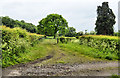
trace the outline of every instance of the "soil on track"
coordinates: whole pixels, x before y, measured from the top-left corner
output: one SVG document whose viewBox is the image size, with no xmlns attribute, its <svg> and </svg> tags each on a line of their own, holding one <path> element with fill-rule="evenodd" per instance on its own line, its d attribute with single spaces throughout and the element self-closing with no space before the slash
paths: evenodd
<svg viewBox="0 0 120 78">
<path fill-rule="evenodd" d="M 34 66 L 35 62 L 34 64 L 25 64 L 21 65 L 23 64 L 16 66 L 18 65 L 11 67 L 7 68 L 3 70 L 3 76 L 110 76 L 114 74 L 118 74 L 118 63 L 116 62 L 101 62 L 97 63 L 93 63 L 79 64 L 70 65 L 64 64 L 49 65 L 45 66 Z"/>
<path fill-rule="evenodd" d="M 52 50 L 51 55 L 46 56 L 46 57 L 35 60 L 35 61 L 24 64 L 21 64 L 8 67 L 3 69 L 3 76 L 110 76 L 114 74 L 118 75 L 118 62 L 116 61 L 106 61 L 108 60 L 103 61 L 94 60 L 89 61 L 88 57 L 87 60 L 88 60 L 87 62 L 83 62 L 71 64 L 67 63 L 63 64 L 65 63 L 51 63 L 52 61 L 59 60 L 65 57 L 66 56 L 67 56 L 61 49 L 57 47 L 58 48 L 54 48 L 54 50 Z M 52 45 L 51 48 L 56 47 L 54 46 L 56 45 Z M 75 59 L 70 56 L 71 58 L 71 59 L 75 60 Z M 82 58 L 85 56 L 81 57 L 81 62 L 82 60 Z M 76 57 L 78 56 L 72 55 Z M 54 56 L 59 55 L 56 57 Z"/>
</svg>

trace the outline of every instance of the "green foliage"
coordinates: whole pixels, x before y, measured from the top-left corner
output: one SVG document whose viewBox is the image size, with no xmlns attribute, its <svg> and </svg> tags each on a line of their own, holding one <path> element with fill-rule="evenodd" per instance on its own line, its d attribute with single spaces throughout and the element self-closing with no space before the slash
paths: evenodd
<svg viewBox="0 0 120 78">
<path fill-rule="evenodd" d="M 120 76 L 118 75 L 112 75 L 111 78 L 120 78 Z"/>
<path fill-rule="evenodd" d="M 35 44 L 40 37 L 44 37 L 42 36 L 39 37 L 35 35 L 34 36 L 28 33 L 27 31 L 20 28 L 14 28 L 12 29 L 8 27 L 2 26 L 2 67 L 6 67 L 11 65 L 18 64 L 20 61 L 17 59 L 21 57 L 20 54 L 26 53 L 28 52 L 28 48 L 32 46 L 29 45 L 34 44 Z"/>
<path fill-rule="evenodd" d="M 71 42 L 73 40 L 77 38 L 74 37 L 61 37 L 57 38 L 58 40 L 58 42 L 65 43 Z"/>
<path fill-rule="evenodd" d="M 116 36 L 120 37 L 120 30 L 117 31 L 119 32 L 114 32 L 114 36 Z"/>
<path fill-rule="evenodd" d="M 117 60 L 118 58 L 119 57 L 115 54 L 114 53 L 112 54 L 108 52 L 109 53 L 106 53 L 102 51 L 100 51 L 100 50 L 93 47 L 90 47 L 85 45 L 81 45 L 78 43 L 71 42 L 73 43 L 70 42 L 66 44 L 64 43 L 60 43 L 59 45 L 63 47 L 61 48 L 65 48 L 63 49 L 68 50 L 74 52 L 78 52 L 78 53 L 86 55 L 91 57 L 103 59 L 113 60 Z"/>
<path fill-rule="evenodd" d="M 120 30 L 118 30 L 118 37 L 120 37 Z"/>
<path fill-rule="evenodd" d="M 81 37 L 90 37 L 98 39 L 109 39 L 118 40 L 119 37 L 113 36 L 101 35 L 84 35 Z"/>
<path fill-rule="evenodd" d="M 102 6 L 98 6 L 97 11 L 97 15 L 98 15 L 95 25 L 96 25 L 95 30 L 97 33 L 95 34 L 100 35 L 100 34 L 103 35 L 113 35 L 114 33 L 113 26 L 116 22 L 115 21 L 115 16 L 112 10 L 112 9 L 109 8 L 108 2 L 104 2 L 103 1 Z"/>
<path fill-rule="evenodd" d="M 83 35 L 83 31 L 81 31 L 77 33 L 76 36 L 82 36 Z"/>
<path fill-rule="evenodd" d="M 66 42 L 64 37 L 62 37 L 61 39 L 60 37 L 60 42 L 65 43 Z"/>
<path fill-rule="evenodd" d="M 27 30 L 27 31 L 32 33 L 36 33 L 37 29 L 36 26 L 31 23 L 27 23 L 23 20 L 20 21 L 16 20 L 12 20 L 14 19 L 7 17 L 9 16 L 4 16 L 6 17 L 2 17 L 2 24 L 8 27 L 12 28 L 16 27 L 20 27 Z"/>
<path fill-rule="evenodd" d="M 64 35 L 67 37 L 75 37 L 76 35 L 76 29 L 73 27 L 69 27 L 67 28 L 68 32 Z"/>
<path fill-rule="evenodd" d="M 93 47 L 104 53 L 106 56 L 105 58 L 110 60 L 115 59 L 119 59 L 118 56 L 119 52 L 119 48 L 120 44 L 119 46 L 120 42 L 119 44 L 118 39 L 103 38 L 96 38 L 93 36 L 94 37 L 90 36 L 83 36 L 81 37 L 80 38 L 80 45 L 85 45 L 91 47 Z"/>
<path fill-rule="evenodd" d="M 79 36 L 76 36 L 77 39 L 79 39 Z"/>
<path fill-rule="evenodd" d="M 68 23 L 67 22 L 61 15 L 55 14 L 49 14 L 51 15 L 47 15 L 47 17 L 42 19 L 39 23 L 38 27 L 37 25 L 38 31 L 38 33 L 46 35 L 53 35 L 55 39 L 55 36 L 57 32 L 57 31 L 61 30 L 62 33 L 65 33 L 65 28 L 68 27 Z"/>
<path fill-rule="evenodd" d="M 94 31 L 90 31 L 90 35 L 95 35 L 97 33 Z"/>
<path fill-rule="evenodd" d="M 65 64 L 65 61 L 57 61 L 57 63 Z"/>
<path fill-rule="evenodd" d="M 86 31 L 88 30 L 85 30 L 85 35 L 89 35 L 90 34 Z"/>
<path fill-rule="evenodd" d="M 39 41 L 38 44 L 34 45 L 32 48 L 30 45 L 28 49 L 27 47 L 28 52 L 22 53 L 21 52 L 20 56 L 23 56 L 17 59 L 20 63 L 24 63 L 36 60 L 37 59 L 44 57 L 47 55 L 48 55 L 49 51 L 48 51 L 47 47 L 51 46 L 49 45 L 43 44 L 42 41 Z"/>
</svg>

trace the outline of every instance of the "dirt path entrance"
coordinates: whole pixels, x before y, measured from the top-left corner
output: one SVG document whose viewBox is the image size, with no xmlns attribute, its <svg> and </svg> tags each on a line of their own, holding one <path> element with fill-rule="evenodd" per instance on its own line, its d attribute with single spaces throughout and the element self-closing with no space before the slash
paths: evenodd
<svg viewBox="0 0 120 78">
<path fill-rule="evenodd" d="M 91 64 L 93 63 L 80 64 L 76 65 L 78 64 L 73 65 L 61 64 L 42 66 L 34 66 L 34 64 L 22 65 L 18 66 L 5 69 L 3 73 L 3 76 L 110 76 L 114 74 L 118 74 L 118 63 L 116 62 L 105 62 L 107 63 L 100 62 L 102 63 L 97 63 Z"/>
<path fill-rule="evenodd" d="M 29 63 L 25 64 L 21 64 L 13 66 L 6 68 L 3 69 L 3 76 L 110 76 L 114 74 L 118 74 L 118 62 L 116 61 L 108 61 L 104 60 L 106 61 L 96 59 L 92 59 L 88 57 L 86 57 L 83 55 L 79 55 L 75 53 L 76 54 L 68 54 L 68 52 L 66 52 L 58 47 L 58 45 L 56 48 L 56 45 L 52 45 L 51 48 L 52 48 L 51 53 L 52 54 L 45 57 Z"/>
</svg>

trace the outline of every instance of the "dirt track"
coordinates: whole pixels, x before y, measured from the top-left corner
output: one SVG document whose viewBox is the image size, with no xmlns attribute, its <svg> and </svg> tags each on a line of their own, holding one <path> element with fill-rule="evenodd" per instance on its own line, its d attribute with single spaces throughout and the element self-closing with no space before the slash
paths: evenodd
<svg viewBox="0 0 120 78">
<path fill-rule="evenodd" d="M 36 63 L 48 60 L 48 59 L 52 58 L 52 56 L 48 56 L 42 59 L 37 60 L 37 61 L 26 64 L 17 65 L 15 66 L 9 67 L 3 70 L 3 76 L 110 76 L 114 74 L 118 74 L 118 63 L 116 62 L 98 62 L 94 63 L 96 62 L 90 63 L 76 64 L 72 65 L 62 64 L 49 65 L 43 66 L 34 66 Z"/>
<path fill-rule="evenodd" d="M 102 61 L 102 60 L 100 61 L 96 60 L 90 61 L 90 59 L 85 57 L 86 56 L 77 56 L 77 54 L 69 55 L 70 59 L 66 59 L 69 60 L 75 61 L 77 62 L 76 59 L 76 58 L 78 59 L 79 58 L 80 60 L 77 60 L 81 63 L 77 63 L 72 64 L 66 63 L 65 64 L 61 63 L 50 63 L 56 60 L 63 59 L 61 58 L 65 59 L 67 56 L 68 58 L 67 54 L 64 53 L 63 50 L 57 47 L 55 48 L 54 44 L 53 46 L 50 47 L 55 49 L 51 51 L 51 54 L 53 55 L 49 55 L 43 58 L 37 59 L 36 61 L 30 62 L 26 64 L 21 64 L 13 66 L 6 68 L 3 69 L 3 76 L 110 76 L 114 74 L 118 74 L 118 62 L 116 61 Z M 83 59 L 87 59 L 89 61 L 84 62 L 80 62 L 84 60 Z"/>
</svg>

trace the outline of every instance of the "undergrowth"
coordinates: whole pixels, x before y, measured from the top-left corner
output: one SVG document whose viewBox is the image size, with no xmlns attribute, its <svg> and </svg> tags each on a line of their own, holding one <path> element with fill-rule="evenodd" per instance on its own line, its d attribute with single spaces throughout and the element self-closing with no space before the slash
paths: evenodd
<svg viewBox="0 0 120 78">
<path fill-rule="evenodd" d="M 100 51 L 97 49 L 89 47 L 84 45 L 80 45 L 79 43 L 74 43 L 68 42 L 70 43 L 65 44 L 67 43 L 59 43 L 59 46 L 66 51 L 72 50 L 71 51 L 80 53 L 91 57 L 103 59 L 114 60 L 118 59 L 118 57 L 115 53 L 111 53 L 107 52 L 105 53 L 101 51 Z"/>
</svg>

